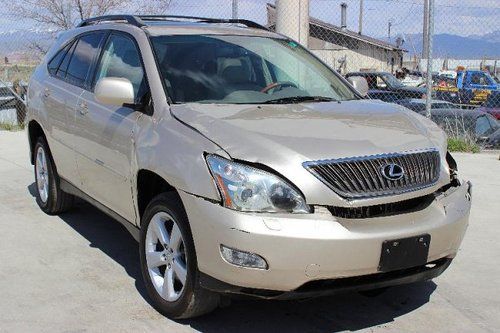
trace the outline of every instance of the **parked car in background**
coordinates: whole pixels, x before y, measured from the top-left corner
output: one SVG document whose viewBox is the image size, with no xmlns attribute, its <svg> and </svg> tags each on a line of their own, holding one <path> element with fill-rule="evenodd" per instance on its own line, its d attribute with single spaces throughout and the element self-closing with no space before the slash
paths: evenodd
<svg viewBox="0 0 500 333">
<path fill-rule="evenodd" d="M 426 109 L 426 99 L 404 99 L 396 101 L 396 103 L 405 107 L 413 111 L 420 113 L 425 113 Z M 431 100 L 431 109 L 450 109 L 457 108 L 457 106 L 451 103 L 445 101 L 435 100 Z"/>
<path fill-rule="evenodd" d="M 400 80 L 403 85 L 408 86 L 417 87 L 423 85 L 425 82 L 425 77 L 422 72 L 413 70 L 410 70 L 406 68 L 402 68 L 398 70 L 397 69 L 395 77 L 399 80 Z"/>
<path fill-rule="evenodd" d="M 500 124 L 493 116 L 487 113 L 480 111 L 457 109 L 437 109 L 432 111 L 431 115 L 431 119 L 447 133 L 450 137 L 462 137 L 467 136 L 474 139 L 479 144 L 485 148 L 500 148 Z"/>
<path fill-rule="evenodd" d="M 486 102 L 480 107 L 476 110 L 486 112 L 490 114 L 496 118 L 498 120 L 500 120 L 500 92 L 493 92 L 488 98 Z"/>
<path fill-rule="evenodd" d="M 425 82 L 425 78 L 416 76 L 408 75 L 407 75 L 402 79 L 400 80 L 403 85 L 411 87 L 418 87 L 424 84 Z"/>
<path fill-rule="evenodd" d="M 437 74 L 441 77 L 447 77 L 452 79 L 456 79 L 457 75 L 457 71 L 453 70 L 442 70 Z"/>
<path fill-rule="evenodd" d="M 455 80 L 444 80 L 434 87 L 435 92 L 435 96 L 437 99 L 449 101 L 455 104 L 477 105 L 482 105 L 487 100 L 489 95 L 498 90 L 500 86 L 488 72 L 479 70 L 466 70 L 462 71 L 458 71 Z"/>
<path fill-rule="evenodd" d="M 25 120 L 26 110 L 25 103 L 27 87 L 27 84 L 16 80 L 11 83 L 0 83 L 0 122 L 18 125 L 23 125 Z"/>
<path fill-rule="evenodd" d="M 371 99 L 377 99 L 388 102 L 393 102 L 397 100 L 411 98 L 424 98 L 426 95 L 426 89 L 421 87 L 416 87 L 406 86 L 392 74 L 387 72 L 353 72 L 346 74 L 346 78 L 358 76 L 366 79 L 367 81 L 369 90 L 368 95 Z"/>
</svg>

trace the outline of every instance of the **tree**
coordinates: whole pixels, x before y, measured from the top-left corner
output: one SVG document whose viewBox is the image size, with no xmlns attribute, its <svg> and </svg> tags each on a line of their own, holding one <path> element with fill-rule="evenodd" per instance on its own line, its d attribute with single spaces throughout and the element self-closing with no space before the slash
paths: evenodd
<svg viewBox="0 0 500 333">
<path fill-rule="evenodd" d="M 30 20 L 38 23 L 40 28 L 45 28 L 50 34 L 53 40 L 59 31 L 70 29 L 74 27 L 81 21 L 91 17 L 108 14 L 113 11 L 124 7 L 130 4 L 132 0 L 0 0 L 0 4 L 6 9 L 9 16 L 21 20 Z M 41 59 L 47 51 L 48 40 L 23 40 L 25 46 L 33 59 Z"/>
<path fill-rule="evenodd" d="M 144 4 L 138 11 L 142 14 L 158 15 L 167 14 L 169 8 L 172 2 L 172 0 L 150 0 L 145 2 Z"/>
<path fill-rule="evenodd" d="M 11 15 L 20 19 L 27 19 L 32 20 L 48 28 L 59 30 L 66 30 L 72 28 L 80 21 L 91 17 L 103 15 L 128 5 L 132 1 L 128 0 L 0 0 L 2 4 L 8 11 Z"/>
</svg>

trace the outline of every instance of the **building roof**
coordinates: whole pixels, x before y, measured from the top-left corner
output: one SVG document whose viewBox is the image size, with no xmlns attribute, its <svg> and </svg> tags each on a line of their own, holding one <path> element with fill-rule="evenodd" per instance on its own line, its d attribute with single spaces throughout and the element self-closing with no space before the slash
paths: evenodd
<svg viewBox="0 0 500 333">
<path fill-rule="evenodd" d="M 314 17 L 310 16 L 310 23 L 311 31 L 325 30 L 326 34 L 315 33 L 313 37 L 325 40 L 324 36 L 326 36 L 328 32 L 332 32 L 338 34 L 364 42 L 387 50 L 394 51 L 400 51 L 407 52 L 407 51 L 393 44 L 368 36 L 343 28 L 321 20 Z M 275 14 L 276 9 L 275 5 L 267 3 L 267 9 L 268 13 Z M 268 22 L 269 27 L 273 27 L 275 24 L 275 22 Z M 268 15 L 269 18 L 276 17 L 273 15 Z"/>
</svg>

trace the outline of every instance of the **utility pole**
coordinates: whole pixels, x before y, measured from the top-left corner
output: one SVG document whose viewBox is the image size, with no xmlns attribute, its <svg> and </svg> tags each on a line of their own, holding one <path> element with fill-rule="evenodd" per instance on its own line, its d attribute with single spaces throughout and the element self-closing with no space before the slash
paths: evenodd
<svg viewBox="0 0 500 333">
<path fill-rule="evenodd" d="M 232 0 L 232 17 L 233 19 L 237 19 L 238 17 L 238 0 Z"/>
<path fill-rule="evenodd" d="M 388 40 L 390 43 L 391 39 L 391 34 L 392 20 L 389 20 L 388 25 Z"/>
<path fill-rule="evenodd" d="M 428 1 L 427 21 L 428 19 L 427 39 L 426 41 L 427 45 L 427 52 L 425 56 L 427 60 L 427 66 L 426 89 L 426 115 L 429 119 L 431 116 L 431 111 L 432 89 L 432 51 L 433 45 L 434 23 L 434 0 L 425 0 Z"/>
<path fill-rule="evenodd" d="M 428 22 L 429 14 L 429 0 L 424 0 L 423 24 L 423 41 L 421 59 L 425 58 L 428 52 L 428 45 L 427 40 L 428 42 L 428 38 L 429 20 Z"/>
<path fill-rule="evenodd" d="M 363 20 L 364 0 L 360 0 L 359 17 L 359 25 L 358 32 L 361 36 L 362 33 L 363 25 Z"/>
</svg>

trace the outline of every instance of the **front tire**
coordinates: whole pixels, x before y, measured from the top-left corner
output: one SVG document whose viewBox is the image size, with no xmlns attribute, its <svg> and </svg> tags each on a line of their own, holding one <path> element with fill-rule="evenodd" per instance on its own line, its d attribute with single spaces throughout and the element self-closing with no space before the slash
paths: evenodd
<svg viewBox="0 0 500 333">
<path fill-rule="evenodd" d="M 140 256 L 141 269 L 146 288 L 155 308 L 164 315 L 176 319 L 191 318 L 205 314 L 214 310 L 219 305 L 219 295 L 202 288 L 199 283 L 199 272 L 197 268 L 197 262 L 195 249 L 187 217 L 180 199 L 176 193 L 164 193 L 154 198 L 146 209 L 141 223 Z"/>
<path fill-rule="evenodd" d="M 36 201 L 39 206 L 46 214 L 55 215 L 62 213 L 68 210 L 72 207 L 74 200 L 73 196 L 61 190 L 59 185 L 60 180 L 47 143 L 43 137 L 39 137 L 35 146 L 34 153 L 34 164 L 36 192 Z"/>
</svg>

